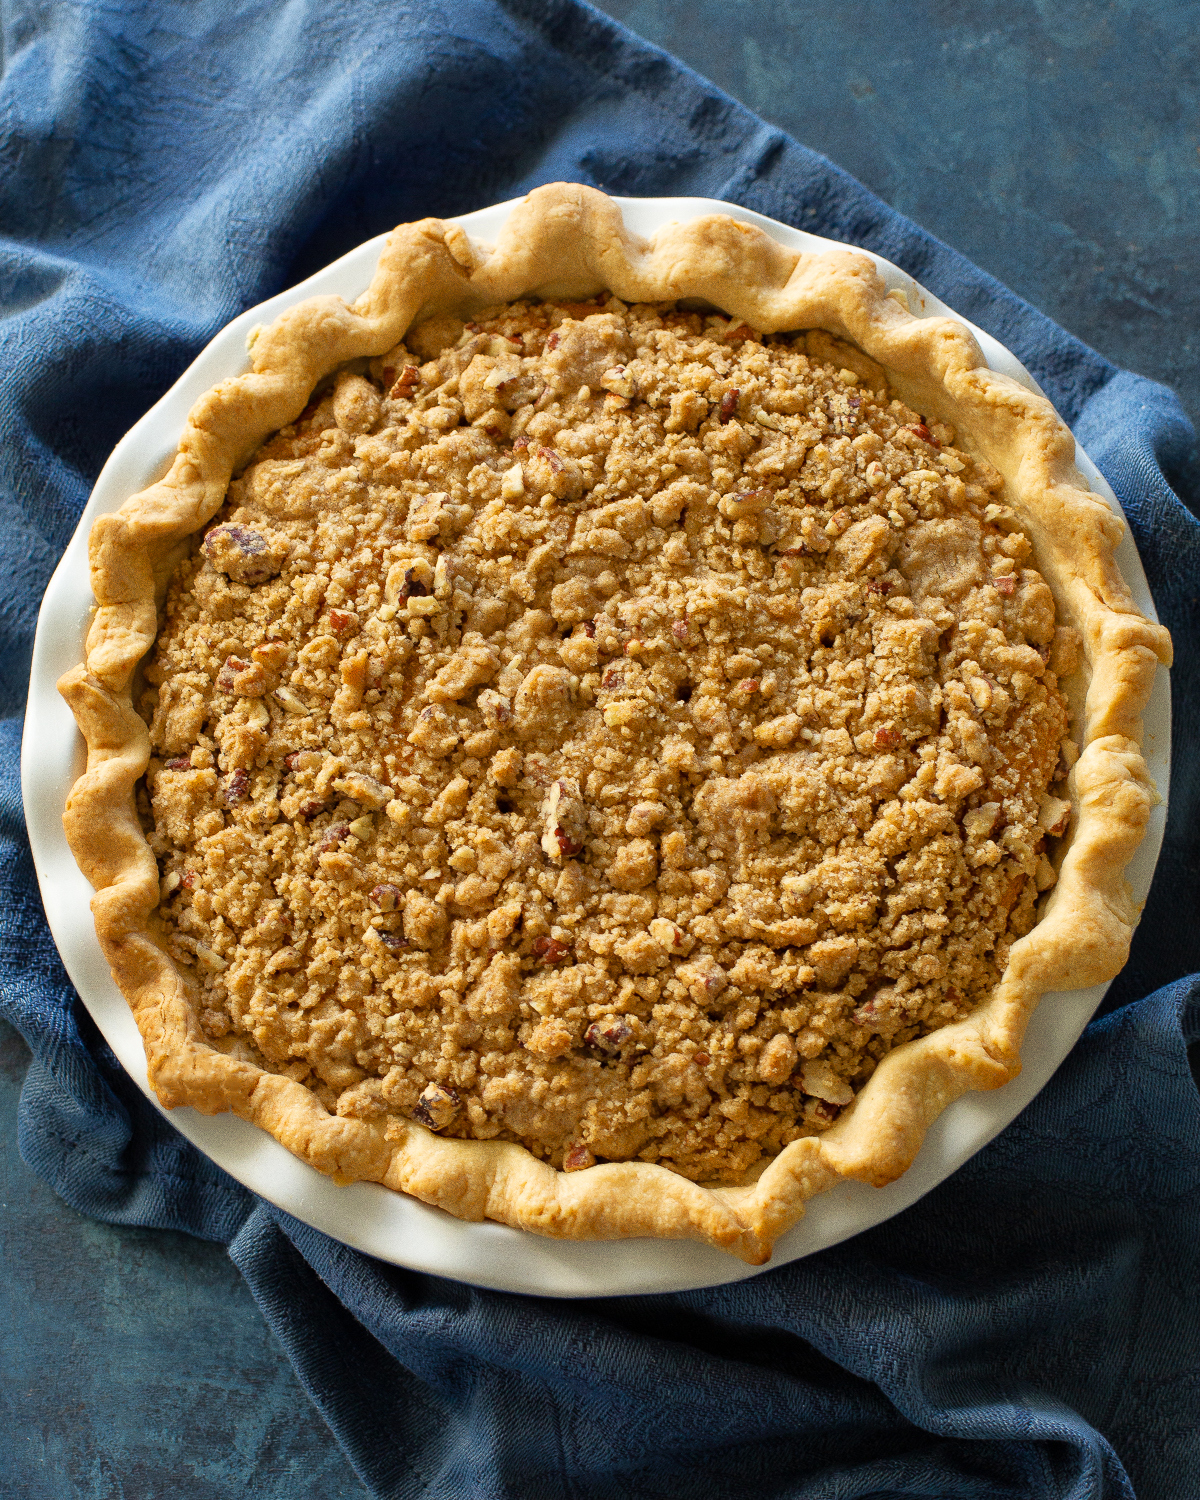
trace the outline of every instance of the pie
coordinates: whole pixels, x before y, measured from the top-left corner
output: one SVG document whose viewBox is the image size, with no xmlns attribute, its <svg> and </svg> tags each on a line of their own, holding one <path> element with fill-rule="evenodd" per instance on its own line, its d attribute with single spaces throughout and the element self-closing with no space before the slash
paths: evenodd
<svg viewBox="0 0 1200 1500">
<path fill-rule="evenodd" d="M 169 474 L 92 529 L 93 618 L 85 661 L 61 681 L 90 752 L 64 817 L 73 850 L 92 883 L 98 936 L 145 1039 L 150 1079 L 164 1104 L 238 1112 L 337 1180 L 371 1179 L 452 1211 L 566 1238 L 695 1237 L 759 1264 L 814 1195 L 846 1176 L 881 1185 L 907 1169 L 930 1122 L 958 1095 L 1014 1077 L 1025 1023 L 1043 993 L 1107 980 L 1123 963 L 1137 914 L 1122 875 L 1155 799 L 1140 749 L 1140 716 L 1170 639 L 1137 611 L 1113 560 L 1121 525 L 1073 466 L 1073 441 L 1046 401 L 987 369 L 970 333 L 951 319 L 916 319 L 853 251 L 802 256 L 726 216 L 700 219 L 637 242 L 602 193 L 562 184 L 529 195 L 493 249 L 434 219 L 396 229 L 362 299 L 312 298 L 251 335 L 251 371 L 221 383 L 194 407 Z"/>
</svg>

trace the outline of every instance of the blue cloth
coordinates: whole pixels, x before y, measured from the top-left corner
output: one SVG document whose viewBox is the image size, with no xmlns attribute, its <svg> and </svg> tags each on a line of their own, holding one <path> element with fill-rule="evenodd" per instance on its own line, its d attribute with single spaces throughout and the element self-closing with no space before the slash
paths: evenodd
<svg viewBox="0 0 1200 1500">
<path fill-rule="evenodd" d="M 968 1497 L 972 1500 L 1193 1497 L 1200 1472 L 1200 1107 L 1185 1048 L 1200 1039 L 1198 883 L 1200 526 L 1176 493 L 1192 432 L 1170 391 L 1114 367 L 837 170 L 658 51 L 573 0 L 354 1 L 79 0 L 59 6 L 14 2 L 6 17 L 0 148 L 0 631 L 0 1004 L 34 1051 L 19 1120 L 24 1157 L 74 1207 L 119 1223 L 176 1228 L 228 1244 L 264 1314 L 362 1478 L 376 1496 L 491 1497 Z M 707 194 L 887 255 L 1009 346 L 1032 370 L 1122 497 L 1176 652 L 1173 791 L 1166 846 L 1131 960 L 1105 1007 L 1048 1088 L 1000 1138 L 910 1211 L 847 1244 L 733 1287 L 679 1296 L 569 1303 L 505 1296 L 375 1263 L 261 1204 L 198 1155 L 143 1102 L 73 995 L 44 924 L 23 828 L 17 779 L 20 723 L 37 602 L 113 443 L 230 317 L 398 221 L 469 210 L 558 178 L 625 194 Z"/>
</svg>

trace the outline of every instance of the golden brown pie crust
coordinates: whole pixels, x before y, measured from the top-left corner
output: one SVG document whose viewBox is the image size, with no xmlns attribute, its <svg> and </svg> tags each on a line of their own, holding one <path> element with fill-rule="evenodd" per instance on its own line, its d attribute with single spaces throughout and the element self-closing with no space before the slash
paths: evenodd
<svg viewBox="0 0 1200 1500">
<path fill-rule="evenodd" d="M 494 251 L 472 245 L 460 229 L 429 220 L 394 231 L 370 288 L 352 308 L 332 296 L 303 302 L 251 339 L 252 371 L 222 383 L 195 405 L 168 476 L 93 526 L 90 551 L 97 609 L 87 641 L 87 660 L 59 684 L 88 741 L 88 769 L 71 793 L 64 821 L 72 849 L 97 891 L 93 904 L 100 941 L 145 1039 L 151 1082 L 165 1105 L 188 1103 L 209 1114 L 229 1108 L 267 1129 L 291 1151 L 339 1180 L 374 1179 L 469 1219 L 491 1218 L 562 1238 L 688 1237 L 711 1242 L 755 1264 L 767 1259 L 772 1241 L 800 1217 L 806 1200 L 843 1176 L 883 1185 L 907 1169 L 932 1119 L 967 1089 L 996 1087 L 1017 1074 L 1024 1027 L 1042 992 L 1083 987 L 1111 977 L 1124 962 L 1136 914 L 1121 872 L 1142 836 L 1154 795 L 1140 751 L 1141 717 L 1158 660 L 1169 665 L 1170 638 L 1137 611 L 1113 560 L 1121 524 L 1075 470 L 1073 439 L 1045 400 L 987 369 L 969 332 L 952 320 L 916 320 L 882 287 L 869 260 L 850 252 L 798 256 L 754 229 L 720 216 L 666 227 L 647 246 L 627 234 L 616 206 L 594 190 L 559 184 L 536 191 L 514 211 Z M 795 1139 L 743 1185 L 707 1187 L 646 1161 L 610 1163 L 564 1174 L 513 1142 L 442 1138 L 413 1121 L 334 1117 L 302 1085 L 212 1048 L 152 920 L 159 901 L 159 872 L 137 816 L 133 792 L 149 761 L 150 737 L 131 700 L 133 670 L 155 639 L 160 592 L 192 536 L 222 507 L 231 476 L 270 433 L 296 420 L 318 381 L 348 361 L 382 355 L 418 320 L 442 312 L 464 315 L 525 296 L 587 298 L 606 288 L 629 304 L 697 298 L 762 330 L 822 329 L 853 344 L 886 368 L 893 389 L 916 410 L 953 424 L 964 447 L 994 465 L 1055 597 L 1059 619 L 1081 632 L 1085 659 L 1073 705 L 1082 751 L 1068 782 L 1077 816 L 1057 881 L 1036 927 L 1012 947 L 1004 976 L 992 997 L 967 1017 L 890 1051 L 840 1119 L 822 1134 Z"/>
</svg>

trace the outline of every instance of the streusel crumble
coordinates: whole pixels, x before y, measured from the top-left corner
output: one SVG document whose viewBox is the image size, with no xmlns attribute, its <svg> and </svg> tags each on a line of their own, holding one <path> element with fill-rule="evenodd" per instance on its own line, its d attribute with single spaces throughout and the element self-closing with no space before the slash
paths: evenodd
<svg viewBox="0 0 1200 1500">
<path fill-rule="evenodd" d="M 512 303 L 466 324 L 438 316 L 379 361 L 339 373 L 298 422 L 269 440 L 230 487 L 226 506 L 170 585 L 143 706 L 154 744 L 141 811 L 162 870 L 162 926 L 214 1045 L 307 1085 L 330 1112 L 366 1119 L 391 1112 L 455 1137 L 514 1140 L 558 1168 L 640 1158 L 700 1180 L 734 1180 L 793 1140 L 825 1129 L 892 1047 L 961 1018 L 990 995 L 1053 872 L 1045 843 L 1064 832 L 1071 805 L 1053 789 L 1075 756 L 1058 679 L 1076 667 L 1079 635 L 1056 624 L 1053 599 L 990 465 L 954 447 L 955 433 L 892 400 L 880 367 L 824 333 L 764 337 L 724 317 L 606 299 L 587 305 Z"/>
</svg>

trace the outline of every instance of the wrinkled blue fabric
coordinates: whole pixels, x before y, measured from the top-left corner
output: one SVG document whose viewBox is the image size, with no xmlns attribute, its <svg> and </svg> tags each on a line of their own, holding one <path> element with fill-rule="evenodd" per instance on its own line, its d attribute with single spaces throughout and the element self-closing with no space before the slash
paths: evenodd
<svg viewBox="0 0 1200 1500">
<path fill-rule="evenodd" d="M 0 1006 L 34 1051 L 20 1111 L 24 1158 L 74 1207 L 114 1222 L 175 1228 L 226 1243 L 305 1386 L 373 1494 L 382 1497 L 811 1497 L 1189 1500 L 1200 1488 L 1200 1309 L 1200 1111 L 1185 1048 L 1200 1039 L 1198 886 L 1200 526 L 1177 493 L 1193 434 L 1170 391 L 1113 366 L 840 172 L 661 53 L 579 3 L 482 0 L 301 0 L 6 4 L 0 103 L 0 424 Z M 77 1002 L 45 926 L 25 838 L 17 779 L 20 726 L 37 603 L 111 446 L 231 317 L 400 220 L 471 210 L 561 178 L 625 193 L 720 196 L 806 229 L 882 252 L 1009 346 L 1031 369 L 1121 496 L 1176 651 L 1173 786 L 1166 845 L 1130 962 L 1094 1023 L 1044 1093 L 991 1145 L 910 1211 L 842 1246 L 735 1286 L 685 1295 L 570 1303 L 508 1296 L 378 1264 L 260 1203 L 199 1155 L 145 1103 Z"/>
</svg>

